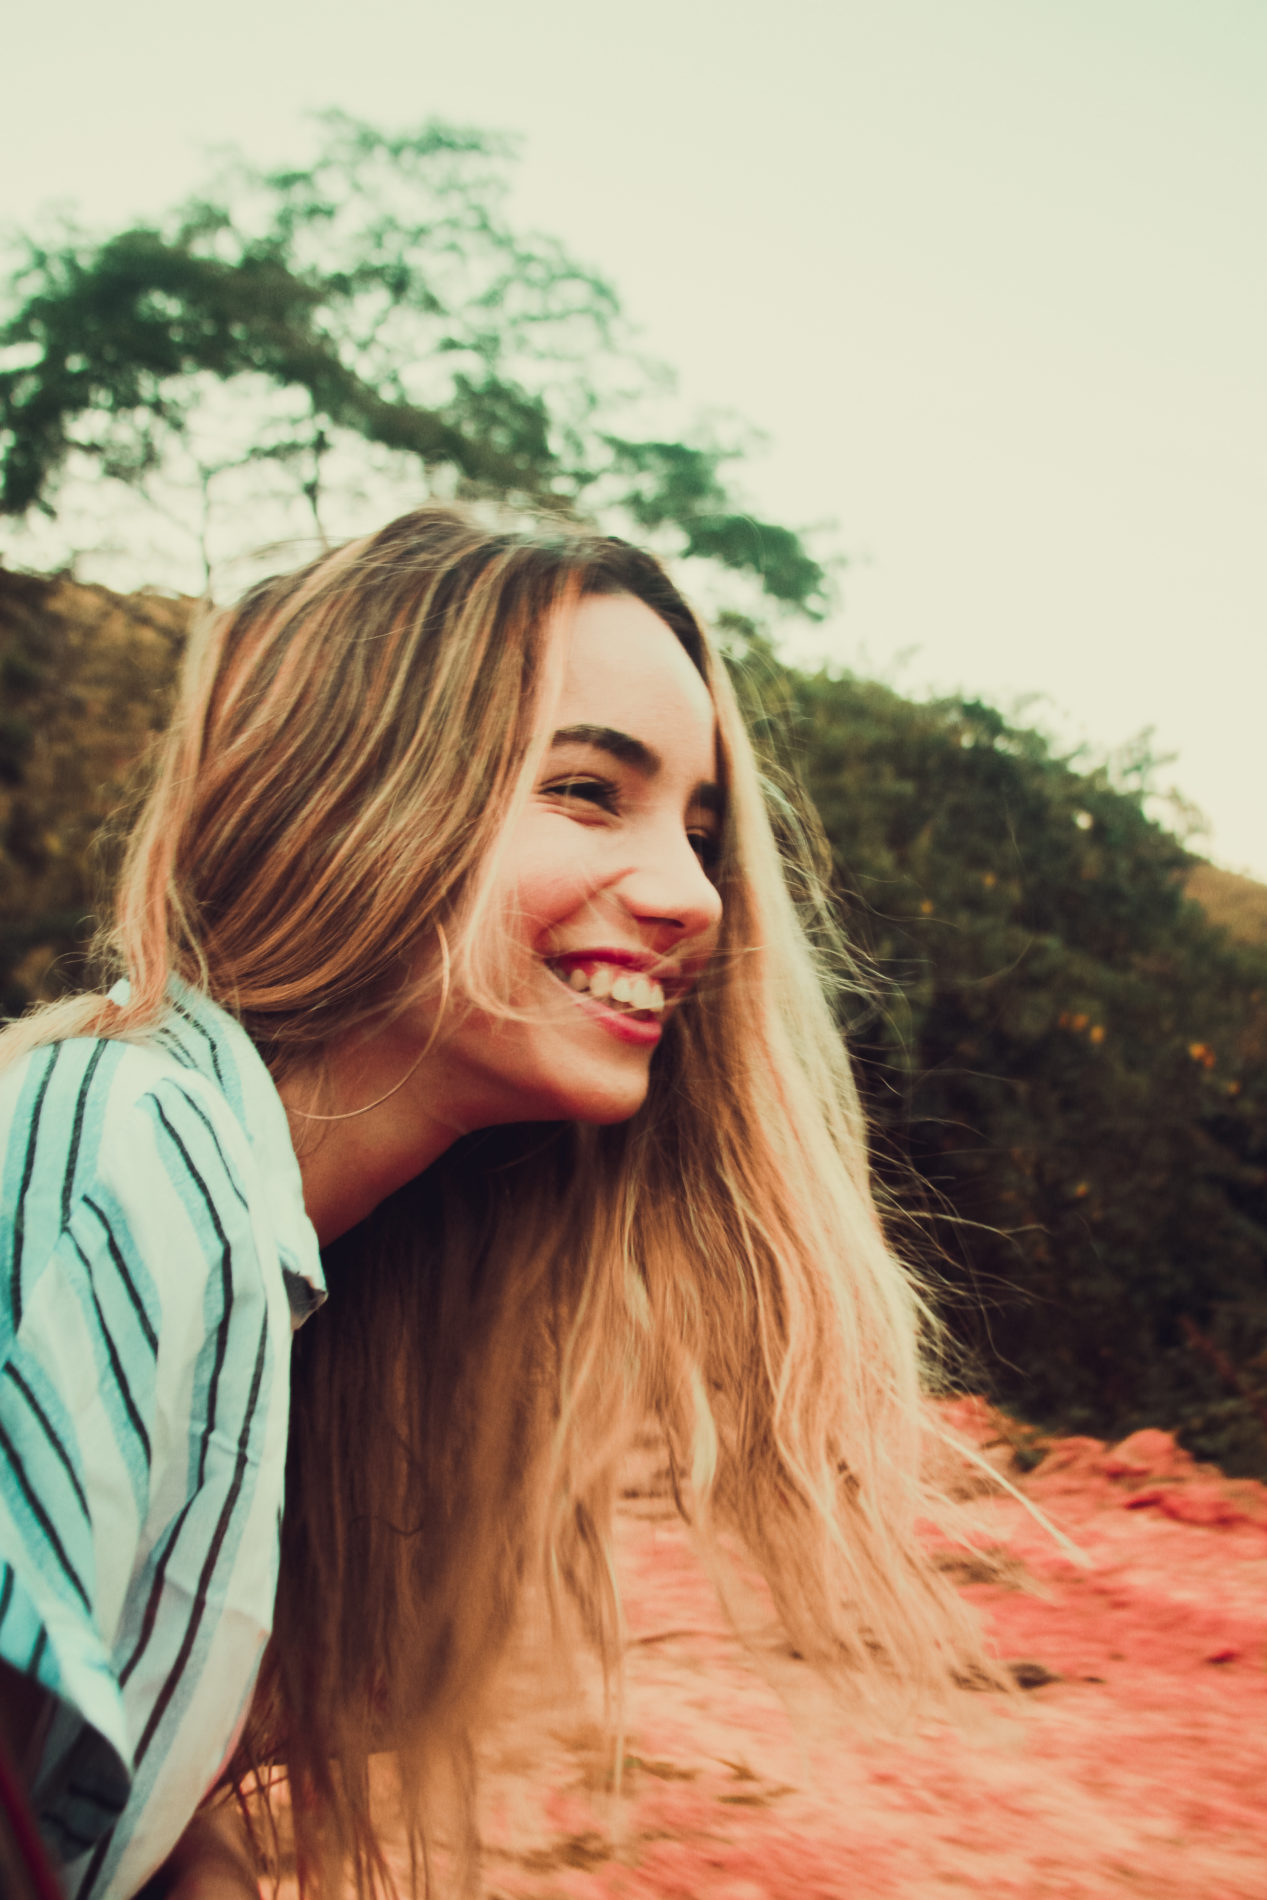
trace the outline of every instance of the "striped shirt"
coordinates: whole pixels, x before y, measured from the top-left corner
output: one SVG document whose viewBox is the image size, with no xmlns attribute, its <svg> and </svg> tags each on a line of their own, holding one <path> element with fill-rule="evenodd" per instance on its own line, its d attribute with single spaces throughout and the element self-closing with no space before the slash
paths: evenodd
<svg viewBox="0 0 1267 1900">
<path fill-rule="evenodd" d="M 325 1296 L 319 1256 L 282 1104 L 264 1064 L 240 1025 L 199 993 L 174 984 L 169 1014 L 142 1042 L 75 1039 L 41 1048 L 0 1074 L 0 1657 L 50 1692 L 52 1713 L 33 1790 L 34 1809 L 72 1900 L 131 1895 L 165 1859 L 236 1742 L 273 1615 L 286 1444 L 291 1330 Z"/>
</svg>

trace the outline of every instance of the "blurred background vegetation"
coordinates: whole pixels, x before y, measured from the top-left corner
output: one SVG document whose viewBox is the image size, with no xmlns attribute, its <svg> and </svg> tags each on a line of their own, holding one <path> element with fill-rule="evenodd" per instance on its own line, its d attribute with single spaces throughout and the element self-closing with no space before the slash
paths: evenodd
<svg viewBox="0 0 1267 1900">
<path fill-rule="evenodd" d="M 633 350 L 613 291 L 549 240 L 514 233 L 500 210 L 505 150 L 489 135 L 433 125 L 402 139 L 333 115 L 322 156 L 309 170 L 261 174 L 239 164 L 163 225 L 91 237 L 65 226 L 18 242 L 0 313 L 0 517 L 72 522 L 85 507 L 167 522 L 193 562 L 191 586 L 215 584 L 219 561 L 275 535 L 341 533 L 350 508 L 373 521 L 425 495 L 486 500 L 599 522 L 658 547 L 719 617 L 773 786 L 807 791 L 826 831 L 831 886 L 859 962 L 842 1012 L 875 1131 L 875 1157 L 902 1248 L 942 1283 L 944 1309 L 971 1381 L 1041 1428 L 1116 1436 L 1147 1423 L 1179 1429 L 1192 1449 L 1238 1471 L 1267 1473 L 1267 891 L 1198 861 L 1157 816 L 1157 763 L 1144 744 L 1112 766 L 1091 766 L 979 701 L 915 701 L 874 680 L 789 667 L 778 655 L 779 615 L 822 613 L 831 569 L 796 529 L 752 519 L 731 483 L 747 437 L 738 424 L 672 425 L 669 380 Z M 7 1015 L 77 982 L 113 853 L 107 828 L 163 719 L 194 601 L 168 591 L 119 596 L 70 577 L 0 571 L 0 1008 Z"/>
</svg>

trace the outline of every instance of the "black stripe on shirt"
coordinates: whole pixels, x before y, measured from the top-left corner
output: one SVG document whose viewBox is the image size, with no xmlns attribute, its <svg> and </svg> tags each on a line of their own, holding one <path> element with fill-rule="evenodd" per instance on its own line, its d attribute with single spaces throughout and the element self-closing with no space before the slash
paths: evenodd
<svg viewBox="0 0 1267 1900">
<path fill-rule="evenodd" d="M 74 1900 L 87 1900 L 102 1870 L 103 1864 L 112 1846 L 120 1817 L 116 1817 L 105 1833 L 97 1837 L 95 1850 L 76 1891 Z M 64 1834 L 72 1850 L 61 1855 L 63 1861 L 68 1862 L 76 1858 L 75 1846 L 81 1852 L 92 1843 L 68 1828 L 60 1816 L 54 1814 L 40 1817 L 53 1834 Z"/>
<path fill-rule="evenodd" d="M 11 1359 L 4 1368 L 4 1372 L 23 1396 L 42 1429 L 53 1451 L 61 1463 L 65 1471 L 86 1518 L 91 1518 L 87 1498 L 73 1464 L 65 1447 L 35 1394 Z"/>
<path fill-rule="evenodd" d="M 106 1214 L 90 1194 L 84 1193 L 84 1204 L 90 1208 L 100 1222 L 105 1233 L 108 1250 L 135 1312 L 144 1337 L 152 1353 L 157 1357 L 158 1345 L 157 1335 L 143 1304 L 142 1299 L 124 1259 Z"/>
<path fill-rule="evenodd" d="M 154 1096 L 154 1105 L 158 1115 L 180 1155 L 191 1179 L 196 1185 L 203 1199 L 221 1250 L 221 1275 L 224 1296 L 221 1317 L 217 1328 L 215 1354 L 208 1389 L 207 1413 L 199 1459 L 198 1484 L 203 1483 L 208 1446 L 215 1425 L 220 1380 L 227 1351 L 233 1301 L 231 1251 L 214 1199 L 180 1135 L 169 1119 L 160 1101 Z"/>
<path fill-rule="evenodd" d="M 148 1431 L 134 1400 L 118 1349 L 101 1306 L 96 1287 L 91 1264 L 72 1233 L 69 1238 L 88 1274 L 89 1288 L 101 1333 L 115 1380 L 127 1414 L 144 1452 L 147 1468 L 152 1464 L 152 1451 Z"/>
<path fill-rule="evenodd" d="M 195 1494 L 191 1494 L 182 1506 L 169 1531 L 155 1570 L 137 1638 L 133 1651 L 119 1672 L 120 1689 L 125 1687 L 153 1635 L 163 1594 L 168 1563 L 195 1500 Z"/>
<path fill-rule="evenodd" d="M 33 1107 L 22 1176 L 17 1198 L 14 1220 L 14 1235 L 10 1291 L 13 1330 L 15 1334 L 20 1326 L 22 1311 L 21 1271 L 25 1231 L 25 1200 L 33 1172 L 43 1104 L 56 1063 L 65 1044 L 52 1044 L 49 1061 L 40 1082 Z"/>
<path fill-rule="evenodd" d="M 55 1527 L 34 1489 L 16 1448 L 1 1424 L 0 1427 L 0 1451 L 7 1457 L 10 1467 L 32 1513 L 44 1534 L 67 1580 L 91 1618 L 93 1609 L 88 1593 L 68 1555 Z"/>
<path fill-rule="evenodd" d="M 218 1082 L 227 1099 L 229 1093 L 223 1072 L 221 1068 L 216 1041 L 206 1027 L 179 1002 L 173 999 L 171 1008 L 200 1035 L 208 1045 L 212 1066 Z"/>
<path fill-rule="evenodd" d="M 101 1839 L 76 1892 L 75 1900 L 87 1900 L 109 1848 L 113 1834 L 112 1828 Z"/>
<path fill-rule="evenodd" d="M 198 1487 L 203 1483 L 210 1440 L 214 1430 L 219 1384 L 227 1351 L 233 1302 L 231 1251 L 211 1196 L 183 1141 L 156 1097 L 151 1097 L 161 1121 L 181 1157 L 190 1176 L 198 1185 L 220 1244 L 223 1306 L 217 1329 L 215 1355 L 208 1390 L 208 1402 L 201 1435 L 198 1468 Z M 157 1623 L 168 1563 L 195 1498 L 196 1490 L 187 1499 L 175 1521 L 156 1566 L 135 1646 L 120 1672 L 120 1685 L 126 1684 L 148 1646 Z"/>
<path fill-rule="evenodd" d="M 229 1183 L 242 1206 L 249 1211 L 249 1204 L 225 1155 L 216 1130 L 211 1120 L 199 1103 L 187 1095 L 182 1098 L 186 1106 L 193 1110 L 205 1127 L 215 1149 Z"/>
<path fill-rule="evenodd" d="M 197 1062 L 174 1032 L 168 1029 L 161 1029 L 153 1035 L 152 1041 L 165 1049 L 182 1067 L 195 1072 L 201 1073 Z"/>
<path fill-rule="evenodd" d="M 195 1601 L 175 1660 L 152 1707 L 135 1752 L 134 1763 L 139 1768 L 178 1687 L 194 1645 L 207 1605 L 208 1591 L 242 1488 L 248 1460 L 250 1438 L 262 1383 L 268 1339 L 268 1313 L 264 1311 L 247 1407 L 240 1433 L 233 1477 L 199 1576 Z"/>
<path fill-rule="evenodd" d="M 62 1195 L 62 1226 L 64 1231 L 70 1220 L 74 1181 L 89 1092 L 97 1068 L 105 1052 L 106 1044 L 102 1039 L 96 1045 L 86 1065 L 79 1089 L 73 1121 L 69 1148 L 63 1174 Z"/>
<path fill-rule="evenodd" d="M 95 1885 L 106 1857 L 112 1845 L 117 1823 L 100 1838 L 73 1900 L 88 1900 Z M 74 1855 L 66 1855 L 65 1859 L 70 1860 Z M 61 1826 L 59 1821 L 54 1825 Z"/>
</svg>

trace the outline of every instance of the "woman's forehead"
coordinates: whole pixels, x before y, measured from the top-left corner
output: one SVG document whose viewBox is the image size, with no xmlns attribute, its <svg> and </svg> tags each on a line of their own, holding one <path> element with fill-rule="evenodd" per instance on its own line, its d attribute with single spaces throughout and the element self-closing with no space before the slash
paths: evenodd
<svg viewBox="0 0 1267 1900">
<path fill-rule="evenodd" d="M 670 732 L 677 741 L 691 737 L 711 755 L 716 733 L 715 711 L 707 685 L 672 629 L 640 599 L 623 595 L 585 596 L 559 625 L 559 690 L 554 727 L 599 724 L 627 729 L 638 725 L 636 736 L 655 744 Z"/>
</svg>

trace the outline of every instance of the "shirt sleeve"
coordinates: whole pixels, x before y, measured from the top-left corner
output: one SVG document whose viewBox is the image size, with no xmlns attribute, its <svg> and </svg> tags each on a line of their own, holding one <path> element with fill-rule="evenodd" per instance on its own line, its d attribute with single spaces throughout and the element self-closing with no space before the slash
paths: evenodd
<svg viewBox="0 0 1267 1900">
<path fill-rule="evenodd" d="M 0 1295 L 0 1655 L 56 1699 L 33 1799 L 43 1833 L 81 1892 L 113 1890 L 112 1870 L 132 1843 L 156 1864 L 205 1790 L 193 1747 L 200 1729 L 215 1729 L 215 1709 L 189 1709 L 200 1675 L 217 1676 L 217 1644 L 233 1623 L 234 1567 L 258 1464 L 261 1398 L 275 1346 L 245 1191 L 213 1106 L 193 1084 L 128 1045 L 83 1042 L 57 1045 L 32 1057 L 4 1148 L 5 1247 Z M 244 1701 L 263 1636 L 252 1628 L 221 1694 L 236 1710 Z"/>
<path fill-rule="evenodd" d="M 76 1831 L 91 1840 L 123 1810 L 131 1781 L 126 1719 L 103 1611 L 102 1512 L 109 1512 L 111 1555 L 120 1568 L 129 1562 L 148 1501 L 154 1378 L 144 1329 L 153 1322 L 127 1281 L 126 1261 L 107 1225 L 86 1216 L 103 1118 L 93 1112 L 115 1065 L 100 1043 L 81 1061 L 73 1044 L 38 1051 L 24 1067 L 5 1152 L 3 1284 L 0 1288 L 0 1657 L 46 1689 L 56 1705 L 49 1739 L 81 1799 L 64 1837 L 51 1843 L 64 1859 Z M 91 1465 L 110 1470 L 109 1492 L 99 1498 Z"/>
<path fill-rule="evenodd" d="M 101 1508 L 90 1501 L 90 1478 L 79 1433 L 78 1400 L 96 1382 L 95 1351 L 116 1345 L 105 1320 L 82 1309 L 111 1266 L 104 1246 L 81 1257 L 68 1239 L 28 1282 L 29 1307 L 10 1341 L 0 1383 L 0 1656 L 47 1691 L 56 1702 L 45 1754 L 56 1752 L 64 1785 L 74 1788 L 73 1811 L 60 1816 L 52 1848 L 64 1860 L 97 1837 L 124 1809 L 131 1781 L 130 1754 L 123 1700 L 101 1619 L 97 1551 L 101 1528 Z M 112 1531 L 116 1557 L 125 1563 L 135 1548 L 135 1512 L 129 1510 Z M 128 1384 L 136 1437 L 146 1436 L 146 1418 Z M 120 1392 L 128 1382 L 128 1368 L 119 1360 Z M 148 1470 L 139 1471 L 142 1502 L 146 1499 Z"/>
</svg>

